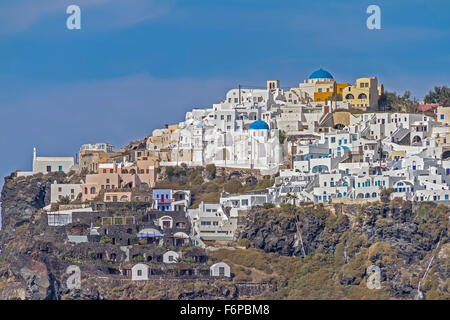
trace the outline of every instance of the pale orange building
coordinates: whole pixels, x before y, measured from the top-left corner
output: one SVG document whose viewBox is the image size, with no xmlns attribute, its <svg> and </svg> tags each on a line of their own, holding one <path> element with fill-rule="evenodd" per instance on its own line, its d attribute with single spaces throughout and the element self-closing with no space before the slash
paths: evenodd
<svg viewBox="0 0 450 320">
<path fill-rule="evenodd" d="M 132 188 L 145 186 L 154 187 L 156 176 L 156 169 L 159 165 L 159 161 L 154 158 L 143 157 L 141 160 L 137 160 L 136 164 L 130 163 L 111 163 L 99 164 L 98 173 L 86 175 L 86 181 L 82 185 L 82 201 L 88 201 L 93 200 L 98 197 L 101 190 L 113 190 L 121 188 Z"/>
</svg>

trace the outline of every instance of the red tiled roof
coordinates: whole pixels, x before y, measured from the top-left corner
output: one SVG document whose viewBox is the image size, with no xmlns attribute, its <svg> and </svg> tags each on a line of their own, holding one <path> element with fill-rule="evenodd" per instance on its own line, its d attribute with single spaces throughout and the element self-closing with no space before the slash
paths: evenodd
<svg viewBox="0 0 450 320">
<path fill-rule="evenodd" d="M 440 106 L 441 106 L 443 105 L 435 104 L 419 104 L 418 108 L 420 112 L 421 111 L 428 111 L 426 110 L 434 109 Z"/>
</svg>

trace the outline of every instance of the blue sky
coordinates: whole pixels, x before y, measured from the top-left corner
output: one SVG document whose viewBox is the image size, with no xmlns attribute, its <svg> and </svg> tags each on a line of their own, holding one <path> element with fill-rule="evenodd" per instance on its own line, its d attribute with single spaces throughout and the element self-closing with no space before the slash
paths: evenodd
<svg viewBox="0 0 450 320">
<path fill-rule="evenodd" d="M 4 176 L 17 169 L 30 170 L 33 145 L 37 147 L 39 156 L 74 156 L 82 143 L 106 141 L 120 147 L 133 140 L 149 136 L 154 128 L 183 120 L 185 112 L 194 107 L 207 107 L 223 98 L 227 90 L 238 85 L 264 86 L 267 79 L 280 79 L 282 87 L 295 86 L 321 65 L 333 74 L 337 81 L 353 83 L 357 77 L 374 75 L 390 90 L 409 90 L 420 99 L 435 85 L 450 85 L 450 1 L 358 1 L 174 0 L 1 0 L 0 6 L 0 176 Z M 82 13 L 82 30 L 69 31 L 66 27 L 66 7 L 72 4 L 80 5 Z M 381 30 L 367 30 L 366 25 L 366 9 L 371 3 L 381 7 Z"/>
</svg>

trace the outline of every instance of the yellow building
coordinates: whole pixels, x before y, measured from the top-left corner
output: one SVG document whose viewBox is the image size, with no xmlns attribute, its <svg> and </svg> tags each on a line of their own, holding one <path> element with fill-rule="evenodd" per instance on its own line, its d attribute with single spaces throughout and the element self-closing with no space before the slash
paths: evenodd
<svg viewBox="0 0 450 320">
<path fill-rule="evenodd" d="M 317 102 L 323 101 L 332 100 L 336 99 L 337 101 L 341 101 L 342 99 L 343 90 L 347 87 L 351 85 L 347 83 L 338 83 L 334 81 L 332 83 L 322 82 L 316 82 L 315 87 L 314 97 L 314 101 Z M 340 95 L 340 97 L 337 96 Z"/>
<path fill-rule="evenodd" d="M 436 109 L 437 121 L 438 121 L 444 124 L 450 124 L 450 107 L 446 107 L 440 106 Z"/>
<path fill-rule="evenodd" d="M 305 100 L 309 102 L 325 102 L 331 100 L 341 101 L 349 103 L 352 108 L 356 108 L 364 110 L 371 108 L 377 108 L 379 96 L 384 93 L 384 88 L 382 84 L 378 85 L 377 77 L 366 77 L 357 79 L 356 84 L 351 86 L 349 83 L 337 83 L 329 72 L 321 68 L 314 72 L 302 83 L 300 83 L 298 88 L 293 88 L 290 90 L 291 96 L 294 90 L 299 90 L 302 94 L 303 101 Z"/>
<path fill-rule="evenodd" d="M 350 103 L 352 108 L 366 110 L 370 108 L 374 108 L 378 107 L 379 90 L 383 90 L 382 84 L 379 88 L 378 86 L 377 77 L 364 77 L 356 80 L 356 85 L 348 86 L 343 89 L 342 92 L 343 101 Z"/>
<path fill-rule="evenodd" d="M 318 81 L 315 83 L 314 98 L 314 102 L 320 101 L 324 101 L 332 99 L 336 88 L 336 82 L 332 79 L 328 79 L 326 80 Z"/>
<path fill-rule="evenodd" d="M 348 83 L 337 83 L 336 85 L 337 91 L 336 89 L 337 94 L 339 94 L 343 99 L 343 90 L 347 87 L 351 85 Z"/>
</svg>

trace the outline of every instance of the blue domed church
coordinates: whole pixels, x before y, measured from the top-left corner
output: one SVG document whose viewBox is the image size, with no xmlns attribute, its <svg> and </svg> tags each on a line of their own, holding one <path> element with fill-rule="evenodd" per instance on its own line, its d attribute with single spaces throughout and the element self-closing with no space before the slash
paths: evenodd
<svg viewBox="0 0 450 320">
<path fill-rule="evenodd" d="M 315 71 L 310 75 L 308 79 L 320 80 L 321 79 L 334 79 L 332 75 L 327 71 L 321 68 Z"/>
<path fill-rule="evenodd" d="M 250 124 L 249 130 L 268 130 L 270 129 L 268 124 L 265 122 L 261 120 L 258 120 Z"/>
<path fill-rule="evenodd" d="M 325 102 L 327 98 L 332 96 L 336 89 L 336 82 L 333 77 L 331 73 L 321 67 L 313 72 L 312 72 L 308 78 L 304 82 L 299 84 L 300 90 L 305 93 L 308 98 L 309 102 Z"/>
</svg>

